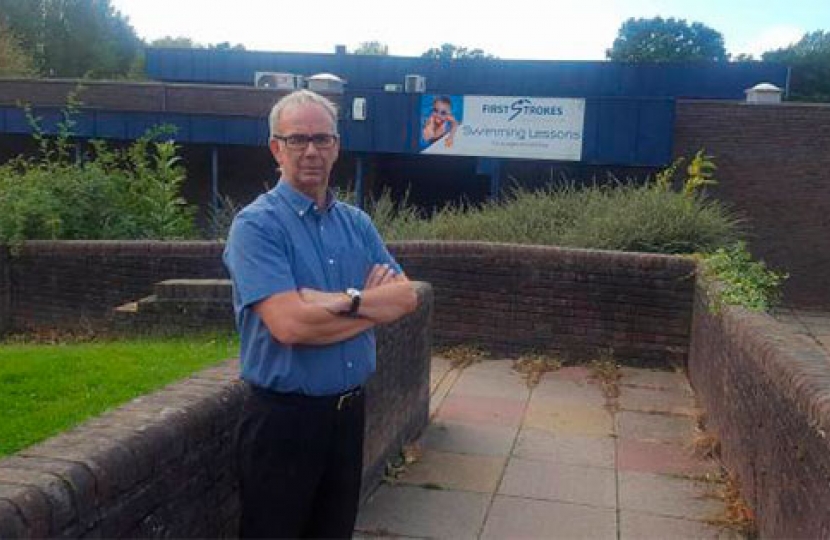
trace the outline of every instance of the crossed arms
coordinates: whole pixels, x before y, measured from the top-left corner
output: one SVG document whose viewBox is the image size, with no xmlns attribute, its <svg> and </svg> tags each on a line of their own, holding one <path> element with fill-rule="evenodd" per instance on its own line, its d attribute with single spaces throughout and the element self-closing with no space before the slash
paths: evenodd
<svg viewBox="0 0 830 540">
<path fill-rule="evenodd" d="M 286 345 L 304 344 L 309 345 L 325 345 L 346 340 L 376 325 L 391 322 L 415 310 L 417 306 L 417 297 L 410 281 L 404 274 L 397 274 L 387 265 L 374 265 L 364 285 L 360 306 L 356 317 L 346 317 L 340 314 L 350 308 L 351 299 L 344 292 L 324 292 L 312 289 L 303 289 L 275 294 L 256 304 L 253 308 L 276 339 Z"/>
</svg>

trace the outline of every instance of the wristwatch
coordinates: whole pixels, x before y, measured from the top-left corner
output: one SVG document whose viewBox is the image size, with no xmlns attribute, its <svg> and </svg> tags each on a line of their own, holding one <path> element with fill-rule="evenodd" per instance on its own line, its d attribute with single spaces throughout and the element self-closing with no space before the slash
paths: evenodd
<svg viewBox="0 0 830 540">
<path fill-rule="evenodd" d="M 345 315 L 350 316 L 357 314 L 361 302 L 362 294 L 360 290 L 355 288 L 347 288 L 345 293 L 351 300 L 351 304 L 348 310 L 344 312 Z"/>
</svg>

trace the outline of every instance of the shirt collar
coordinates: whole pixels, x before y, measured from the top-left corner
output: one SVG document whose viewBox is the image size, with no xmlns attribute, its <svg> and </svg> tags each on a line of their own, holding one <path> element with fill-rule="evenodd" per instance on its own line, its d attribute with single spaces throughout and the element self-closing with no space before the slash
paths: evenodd
<svg viewBox="0 0 830 540">
<path fill-rule="evenodd" d="M 312 211 L 317 210 L 315 201 L 306 195 L 298 191 L 287 181 L 283 178 L 281 178 L 274 190 L 278 195 L 282 196 L 296 214 L 302 216 Z M 332 190 L 328 188 L 326 196 L 326 202 L 325 211 L 330 210 L 337 202 Z"/>
</svg>

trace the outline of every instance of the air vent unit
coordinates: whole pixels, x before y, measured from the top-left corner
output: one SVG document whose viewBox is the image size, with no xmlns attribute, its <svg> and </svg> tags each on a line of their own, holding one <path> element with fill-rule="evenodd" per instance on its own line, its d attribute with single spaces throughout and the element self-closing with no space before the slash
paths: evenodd
<svg viewBox="0 0 830 540">
<path fill-rule="evenodd" d="M 426 78 L 423 76 L 414 74 L 410 74 L 405 76 L 405 82 L 404 86 L 405 92 L 410 93 L 424 93 L 426 90 Z"/>
<path fill-rule="evenodd" d="M 303 76 L 290 73 L 266 72 L 256 72 L 254 84 L 259 88 L 265 88 L 281 90 L 294 90 L 302 87 Z"/>
</svg>

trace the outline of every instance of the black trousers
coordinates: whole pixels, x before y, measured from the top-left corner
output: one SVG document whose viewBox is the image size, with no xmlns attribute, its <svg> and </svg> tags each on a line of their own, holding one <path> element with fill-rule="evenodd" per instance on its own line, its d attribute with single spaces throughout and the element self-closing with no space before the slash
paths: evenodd
<svg viewBox="0 0 830 540">
<path fill-rule="evenodd" d="M 312 397 L 295 394 L 278 394 L 252 387 L 237 428 L 235 441 L 241 494 L 240 538 L 348 538 L 352 537 L 358 506 L 362 472 L 365 401 L 362 389 L 346 396 Z"/>
</svg>

